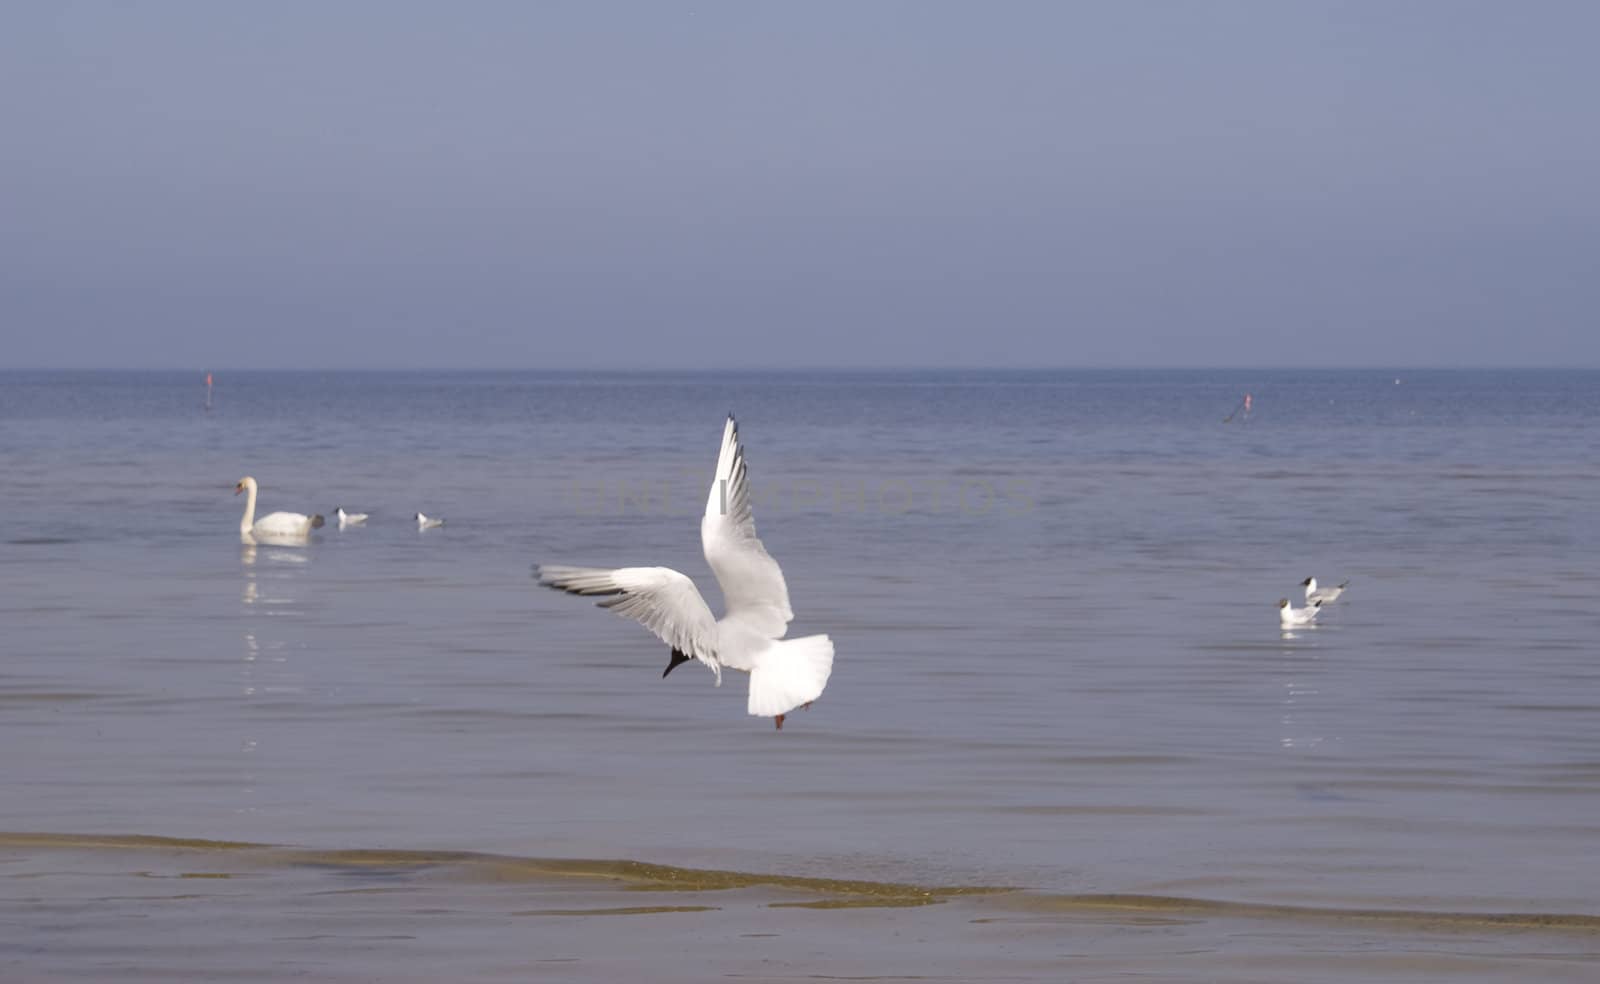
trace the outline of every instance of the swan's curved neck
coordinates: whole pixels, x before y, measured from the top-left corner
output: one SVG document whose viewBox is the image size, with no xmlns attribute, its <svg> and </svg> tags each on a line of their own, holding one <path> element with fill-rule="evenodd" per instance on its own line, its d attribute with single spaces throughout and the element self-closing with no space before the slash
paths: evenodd
<svg viewBox="0 0 1600 984">
<path fill-rule="evenodd" d="M 247 497 L 243 516 L 241 520 L 240 529 L 241 534 L 248 534 L 252 530 L 256 508 L 257 498 L 257 487 L 253 482 L 246 486 Z"/>
</svg>

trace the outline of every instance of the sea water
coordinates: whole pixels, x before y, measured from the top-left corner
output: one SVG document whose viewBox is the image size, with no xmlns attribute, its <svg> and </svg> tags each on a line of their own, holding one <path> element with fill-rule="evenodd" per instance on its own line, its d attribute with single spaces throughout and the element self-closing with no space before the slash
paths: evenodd
<svg viewBox="0 0 1600 984">
<path fill-rule="evenodd" d="M 153 953 L 169 975 L 229 975 L 232 955 L 271 952 L 279 972 L 335 977 L 525 976 L 537 968 L 575 976 L 880 975 L 1016 956 L 1011 977 L 1040 980 L 1140 972 L 1296 979 L 1582 973 L 1600 945 L 1600 602 L 1600 429 L 1600 373 L 1575 371 L 1216 371 L 601 374 L 218 372 L 209 410 L 202 373 L 0 372 L 0 790 L 0 968 L 8 980 L 125 972 Z M 721 610 L 697 535 L 725 416 L 734 412 L 747 448 L 758 532 L 785 572 L 796 617 L 790 635 L 830 633 L 838 655 L 826 694 L 781 730 L 744 712 L 745 676 L 685 665 L 663 680 L 669 649 L 637 625 L 534 583 L 532 564 L 665 565 L 686 572 Z M 331 522 L 303 546 L 240 543 L 243 475 L 260 481 L 260 511 L 322 512 Z M 645 936 L 743 943 L 649 958 L 606 934 L 570 935 L 581 911 L 629 917 Z M 1351 587 L 1310 629 L 1280 630 L 1275 605 L 1309 575 Z M 686 900 L 594 903 L 595 886 L 665 887 L 606 864 L 664 865 Z M 360 914 L 362 949 L 319 954 L 299 922 L 321 898 L 319 922 Z M 393 911 L 339 907 L 341 885 L 410 900 Z M 872 918 L 922 950 L 861 940 Z M 1416 927 L 1489 915 L 1424 945 Z M 941 904 L 861 916 L 875 897 Z M 224 939 L 217 952 L 172 949 L 172 939 Z M 339 507 L 372 514 L 365 527 L 337 529 Z M 1425 950 L 1443 963 L 1364 963 Z M 550 865 L 592 859 L 577 882 Z M 1231 963 L 1166 963 L 1179 950 Z M 1143 899 L 1130 909 L 1096 909 L 1106 897 Z M 1354 935 L 1339 913 L 1373 912 Z M 447 523 L 418 532 L 417 510 Z"/>
</svg>

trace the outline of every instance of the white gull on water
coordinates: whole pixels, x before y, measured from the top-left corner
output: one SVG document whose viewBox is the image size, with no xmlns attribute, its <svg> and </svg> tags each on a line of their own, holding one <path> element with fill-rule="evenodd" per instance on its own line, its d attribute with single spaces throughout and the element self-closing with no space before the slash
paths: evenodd
<svg viewBox="0 0 1600 984">
<path fill-rule="evenodd" d="M 1301 583 L 1305 590 L 1305 596 L 1308 604 L 1324 604 L 1333 602 L 1339 598 L 1349 583 L 1348 579 L 1336 586 L 1319 588 L 1315 577 L 1308 577 Z"/>
<path fill-rule="evenodd" d="M 1293 608 L 1287 598 L 1279 600 L 1280 622 L 1282 627 L 1287 628 L 1312 624 L 1320 610 L 1321 601 L 1315 602 L 1299 609 Z"/>
<path fill-rule="evenodd" d="M 818 698 L 831 675 L 834 648 L 827 634 L 783 640 L 793 615 L 782 571 L 756 535 L 750 501 L 747 468 L 733 415 L 727 419 L 716 469 L 701 522 L 702 548 L 725 597 L 726 614 L 717 620 L 690 577 L 666 567 L 632 567 L 613 570 L 549 565 L 535 567 L 540 584 L 575 594 L 607 597 L 599 605 L 636 620 L 673 648 L 663 678 L 681 663 L 695 658 L 712 669 L 720 687 L 722 667 L 750 672 L 748 714 L 772 718 L 780 730 L 787 713 Z"/>
</svg>

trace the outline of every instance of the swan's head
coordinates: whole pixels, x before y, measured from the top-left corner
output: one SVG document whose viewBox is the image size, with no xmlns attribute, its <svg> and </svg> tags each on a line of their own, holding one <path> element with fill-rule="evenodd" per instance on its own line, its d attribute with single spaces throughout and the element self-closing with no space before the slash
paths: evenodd
<svg viewBox="0 0 1600 984">
<path fill-rule="evenodd" d="M 247 490 L 254 490 L 257 486 L 257 481 L 252 477 L 246 476 L 238 481 L 235 486 L 234 493 L 236 495 Z"/>
</svg>

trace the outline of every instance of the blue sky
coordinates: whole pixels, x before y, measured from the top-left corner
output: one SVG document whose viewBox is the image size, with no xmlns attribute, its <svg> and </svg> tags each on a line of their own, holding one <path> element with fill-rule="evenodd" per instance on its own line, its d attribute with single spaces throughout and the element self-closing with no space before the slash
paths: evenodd
<svg viewBox="0 0 1600 984">
<path fill-rule="evenodd" d="M 11 367 L 618 367 L 1600 365 L 1600 126 L 1593 102 L 1600 89 L 1600 4 L 1437 2 L 731 2 L 79 2 L 9 0 L 0 10 L 0 325 Z"/>
</svg>

